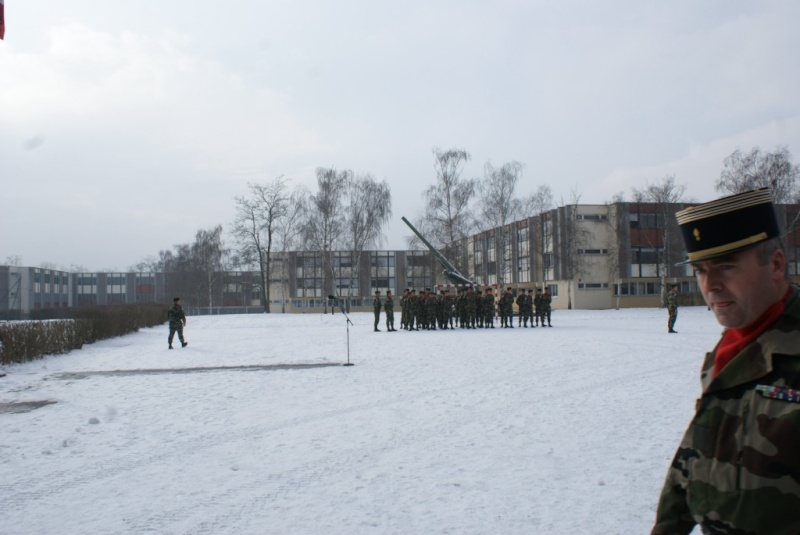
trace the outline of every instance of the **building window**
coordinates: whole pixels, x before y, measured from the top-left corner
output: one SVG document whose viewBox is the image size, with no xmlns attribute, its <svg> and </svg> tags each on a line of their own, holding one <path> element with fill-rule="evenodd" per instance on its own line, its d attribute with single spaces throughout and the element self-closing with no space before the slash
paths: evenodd
<svg viewBox="0 0 800 535">
<path fill-rule="evenodd" d="M 585 283 L 581 282 L 577 285 L 579 289 L 592 290 L 600 290 L 609 288 L 609 283 Z"/>
<path fill-rule="evenodd" d="M 358 295 L 359 291 L 358 270 L 352 255 L 348 252 L 335 252 L 333 255 L 333 276 L 334 292 L 337 295 Z"/>
<path fill-rule="evenodd" d="M 298 256 L 296 273 L 297 279 L 297 287 L 296 289 L 298 297 L 321 297 L 323 293 L 323 258 L 319 255 L 310 254 L 306 255 Z"/>
<path fill-rule="evenodd" d="M 396 261 L 395 254 L 392 252 L 379 251 L 370 253 L 370 282 L 371 294 L 378 290 L 384 293 L 389 290 L 396 294 L 396 272 L 395 267 Z"/>
<path fill-rule="evenodd" d="M 125 300 L 118 297 L 118 296 L 126 293 L 126 278 L 125 274 L 121 274 L 109 274 L 106 278 L 106 294 L 107 292 L 109 302 L 122 302 Z"/>
<path fill-rule="evenodd" d="M 661 284 L 657 282 L 626 282 L 619 285 L 615 285 L 615 295 L 646 296 L 661 295 Z"/>
<path fill-rule="evenodd" d="M 408 288 L 419 289 L 430 287 L 434 284 L 432 263 L 434 262 L 432 255 L 424 251 L 406 251 L 406 284 Z"/>
</svg>

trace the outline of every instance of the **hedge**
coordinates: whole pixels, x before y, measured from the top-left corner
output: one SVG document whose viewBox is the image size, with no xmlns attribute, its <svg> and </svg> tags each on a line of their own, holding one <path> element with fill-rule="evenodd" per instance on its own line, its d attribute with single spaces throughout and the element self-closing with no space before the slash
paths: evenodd
<svg viewBox="0 0 800 535">
<path fill-rule="evenodd" d="M 166 321 L 168 305 L 149 303 L 146 304 L 97 306 L 41 311 L 37 312 L 38 319 L 0 323 L 0 364 L 21 363 L 37 359 L 49 354 L 63 354 L 99 340 L 108 339 L 136 332 L 141 328 L 159 325 Z"/>
</svg>

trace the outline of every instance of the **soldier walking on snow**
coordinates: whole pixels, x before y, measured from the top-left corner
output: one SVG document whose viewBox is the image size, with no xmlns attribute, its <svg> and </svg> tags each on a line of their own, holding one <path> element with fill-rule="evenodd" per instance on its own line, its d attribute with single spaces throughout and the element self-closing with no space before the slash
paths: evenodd
<svg viewBox="0 0 800 535">
<path fill-rule="evenodd" d="M 169 330 L 168 341 L 168 349 L 174 349 L 172 344 L 176 331 L 182 347 L 185 347 L 189 344 L 184 340 L 183 328 L 186 324 L 186 317 L 181 305 L 179 296 L 173 299 L 173 305 L 168 311 Z"/>
</svg>

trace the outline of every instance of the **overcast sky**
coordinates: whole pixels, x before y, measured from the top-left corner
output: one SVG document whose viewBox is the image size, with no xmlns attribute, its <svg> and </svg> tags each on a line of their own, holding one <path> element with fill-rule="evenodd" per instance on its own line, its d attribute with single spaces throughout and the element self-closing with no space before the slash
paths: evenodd
<svg viewBox="0 0 800 535">
<path fill-rule="evenodd" d="M 121 270 L 176 244 L 193 242 L 196 230 L 232 222 L 235 197 L 247 194 L 247 182 L 268 182 L 281 174 L 313 189 L 315 167 L 335 167 L 386 179 L 392 188 L 393 214 L 384 247 L 403 250 L 408 232 L 400 217 L 414 218 L 422 211 L 422 192 L 434 182 L 432 147 L 465 149 L 472 155 L 464 176 L 481 177 L 487 160 L 496 166 L 514 160 L 525 164 L 520 197 L 548 183 L 559 201 L 577 190 L 583 203 L 601 203 L 672 174 L 694 200 L 710 201 L 724 158 L 738 148 L 771 150 L 785 144 L 800 163 L 800 72 L 796 67 L 800 45 L 800 1 L 658 1 L 434 0 L 395 2 L 343 0 L 230 1 L 190 0 L 70 0 L 6 0 L 6 39 L 0 43 L 0 265 L 10 256 L 21 256 L 23 265 L 83 266 L 92 270 Z"/>
</svg>

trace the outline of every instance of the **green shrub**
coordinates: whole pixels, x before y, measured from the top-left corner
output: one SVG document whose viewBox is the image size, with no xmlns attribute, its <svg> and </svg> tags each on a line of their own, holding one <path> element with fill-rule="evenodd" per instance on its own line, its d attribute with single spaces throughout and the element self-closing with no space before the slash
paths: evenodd
<svg viewBox="0 0 800 535">
<path fill-rule="evenodd" d="M 162 324 L 166 321 L 168 306 L 159 304 L 150 303 L 146 304 L 99 306 L 84 307 L 43 311 L 38 311 L 39 320 L 5 322 L 0 324 L 0 364 L 20 363 L 36 359 L 51 354 L 62 354 L 96 341 L 121 336 L 135 332 L 144 327 L 150 327 Z M 58 319 L 46 319 L 47 315 Z"/>
</svg>

